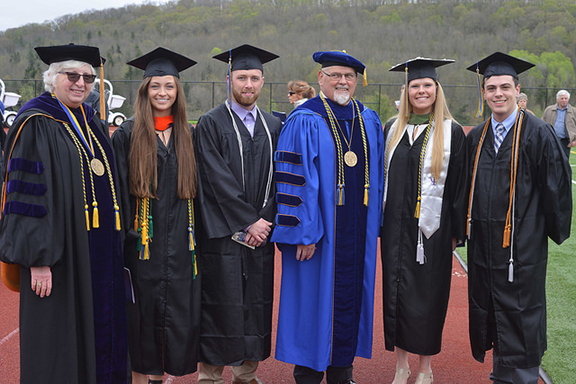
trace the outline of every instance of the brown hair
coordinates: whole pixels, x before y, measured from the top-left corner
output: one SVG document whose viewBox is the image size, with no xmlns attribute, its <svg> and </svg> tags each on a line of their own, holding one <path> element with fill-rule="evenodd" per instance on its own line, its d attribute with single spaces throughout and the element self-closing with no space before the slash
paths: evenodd
<svg viewBox="0 0 576 384">
<path fill-rule="evenodd" d="M 306 81 L 299 80 L 297 81 L 289 81 L 288 86 L 289 91 L 291 91 L 302 95 L 303 99 L 304 98 L 310 99 L 316 96 L 316 92 L 314 88 L 307 83 Z"/>
<path fill-rule="evenodd" d="M 157 136 L 155 132 L 155 126 L 152 106 L 148 96 L 148 88 L 152 78 L 148 77 L 143 80 L 139 88 L 134 108 L 135 112 L 135 121 L 132 133 L 129 157 L 130 179 L 130 192 L 137 197 L 155 198 L 157 186 Z M 184 92 L 180 80 L 174 76 L 175 83 L 177 88 L 177 98 L 172 107 L 172 114 L 174 119 L 172 131 L 178 163 L 178 197 L 182 199 L 190 199 L 196 196 L 196 166 L 190 126 L 187 120 Z"/>
<path fill-rule="evenodd" d="M 434 131 L 434 141 L 432 151 L 432 161 L 431 172 L 436 180 L 439 178 L 442 166 L 444 154 L 444 120 L 449 119 L 455 121 L 448 109 L 442 87 L 436 80 L 435 83 L 437 87 L 436 96 L 436 100 L 433 107 L 435 128 Z M 404 127 L 408 122 L 408 118 L 406 115 L 406 109 L 412 113 L 412 104 L 405 102 L 405 93 L 408 89 L 403 89 L 401 93 L 399 112 L 397 121 L 395 122 L 396 128 L 390 141 L 390 146 L 395 146 L 400 140 L 404 131 Z M 385 155 L 388 156 L 388 150 Z"/>
</svg>

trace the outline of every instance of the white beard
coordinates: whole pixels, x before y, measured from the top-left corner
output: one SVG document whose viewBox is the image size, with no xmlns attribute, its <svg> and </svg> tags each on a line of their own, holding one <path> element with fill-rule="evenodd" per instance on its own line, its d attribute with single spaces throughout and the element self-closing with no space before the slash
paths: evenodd
<svg viewBox="0 0 576 384">
<path fill-rule="evenodd" d="M 346 93 L 340 92 L 335 92 L 334 95 L 334 102 L 336 102 L 338 104 L 343 106 L 347 105 L 350 99 L 350 95 L 347 91 Z"/>
</svg>

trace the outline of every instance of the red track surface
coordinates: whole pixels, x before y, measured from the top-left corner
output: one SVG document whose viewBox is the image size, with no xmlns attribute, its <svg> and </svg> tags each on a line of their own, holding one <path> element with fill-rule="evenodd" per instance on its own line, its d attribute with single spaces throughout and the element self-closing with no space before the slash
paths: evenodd
<svg viewBox="0 0 576 384">
<path fill-rule="evenodd" d="M 455 258 L 453 268 L 452 288 L 444 334 L 442 352 L 432 359 L 435 383 L 441 384 L 490 383 L 489 376 L 491 369 L 491 354 L 489 353 L 484 364 L 477 363 L 471 356 L 468 333 L 467 275 Z M 0 284 L 0 384 L 15 384 L 19 382 L 19 365 L 18 296 Z M 358 383 L 363 384 L 392 383 L 395 370 L 395 354 L 384 350 L 380 262 L 378 262 L 375 310 L 373 359 L 369 360 L 357 358 L 354 365 L 354 376 Z M 292 374 L 293 366 L 276 360 L 272 357 L 261 363 L 258 373 L 259 378 L 266 384 L 293 383 Z M 195 383 L 197 374 L 177 378 L 168 376 L 164 383 Z M 281 271 L 280 254 L 276 253 L 276 304 L 278 301 Z M 410 360 L 413 371 L 417 370 L 417 359 L 412 356 Z M 224 376 L 227 382 L 231 381 L 230 369 L 226 369 Z M 408 383 L 414 383 L 416 373 L 414 373 Z M 274 324 L 276 324 L 277 306 L 274 312 Z"/>
</svg>

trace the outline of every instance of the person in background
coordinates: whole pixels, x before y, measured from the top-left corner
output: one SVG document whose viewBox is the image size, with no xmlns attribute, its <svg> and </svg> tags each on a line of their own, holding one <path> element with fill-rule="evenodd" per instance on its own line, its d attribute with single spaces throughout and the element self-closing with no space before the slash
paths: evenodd
<svg viewBox="0 0 576 384">
<path fill-rule="evenodd" d="M 492 112 L 489 119 L 472 129 L 467 136 L 469 162 L 468 255 L 469 330 L 472 353 L 476 360 L 483 362 L 486 350 L 493 349 L 493 368 L 490 378 L 494 383 L 537 384 L 539 379 L 539 366 L 547 346 L 546 323 L 546 270 L 548 254 L 548 237 L 559 244 L 569 237 L 572 214 L 571 169 L 562 147 L 551 126 L 516 106 L 516 99 L 520 91 L 518 75 L 535 65 L 497 51 L 466 69 L 484 76 L 478 86 L 483 88 L 484 99 Z"/>
<path fill-rule="evenodd" d="M 518 106 L 526 111 L 534 115 L 534 114 L 531 110 L 527 109 L 527 104 L 528 98 L 526 94 L 521 92 L 518 96 L 517 101 Z"/>
<path fill-rule="evenodd" d="M 301 80 L 296 81 L 290 81 L 288 84 L 288 96 L 290 103 L 294 105 L 295 108 L 301 105 L 310 99 L 316 96 L 316 90 L 306 82 Z"/>
<path fill-rule="evenodd" d="M 19 287 L 16 279 L 12 281 L 20 292 L 20 383 L 61 383 L 114 384 L 127 382 L 127 335 L 125 286 L 122 255 L 122 237 L 115 161 L 107 130 L 96 116 L 94 109 L 84 103 L 96 78 L 95 67 L 101 67 L 99 48 L 72 44 L 35 48 L 41 60 L 50 66 L 43 75 L 46 92 L 26 103 L 20 110 L 9 132 L 6 145 L 6 183 L 2 198 L 2 217 L 0 221 L 0 261 L 19 265 Z"/>
<path fill-rule="evenodd" d="M 124 251 L 125 266 L 130 270 L 135 300 L 128 302 L 129 342 L 133 384 L 162 383 L 164 372 L 177 377 L 196 372 L 198 359 L 200 326 L 201 282 L 197 270 L 197 257 L 195 245 L 195 223 L 194 200 L 196 193 L 196 165 L 192 136 L 192 128 L 187 119 L 185 94 L 180 80 L 180 72 L 196 64 L 193 60 L 170 50 L 160 47 L 129 62 L 128 65 L 144 70 L 143 80 L 138 90 L 134 108 L 135 115 L 123 123 L 114 133 L 112 139 L 117 159 L 121 185 L 124 225 L 126 236 Z"/>
<path fill-rule="evenodd" d="M 393 384 L 406 384 L 410 373 L 408 362 L 409 353 L 420 355 L 416 384 L 431 384 L 433 380 L 431 358 L 440 352 L 449 297 L 452 271 L 453 252 L 458 241 L 464 242 L 465 236 L 466 188 L 466 150 L 465 135 L 461 127 L 452 117 L 447 106 L 443 90 L 438 80 L 436 68 L 454 62 L 448 59 L 436 60 L 418 57 L 394 66 L 389 70 L 408 74 L 406 86 L 402 93 L 398 119 L 385 125 L 386 138 L 384 204 L 384 217 L 380 235 L 383 278 L 383 301 L 385 349 L 396 352 L 396 373 Z"/>
<path fill-rule="evenodd" d="M 229 98 L 222 104 L 200 117 L 196 129 L 196 149 L 199 172 L 199 199 L 203 228 L 199 240 L 203 255 L 202 272 L 203 276 L 202 297 L 201 362 L 199 366 L 198 384 L 223 384 L 222 373 L 225 365 L 232 366 L 233 383 L 262 383 L 256 376 L 257 364 L 270 356 L 272 336 L 274 245 L 270 240 L 276 205 L 274 200 L 275 190 L 273 180 L 273 155 L 282 124 L 279 119 L 261 110 L 256 104 L 264 83 L 263 64 L 276 59 L 277 55 L 246 44 L 216 55 L 214 59 L 229 63 L 227 81 Z"/>
<path fill-rule="evenodd" d="M 325 375 L 328 384 L 353 384 L 353 364 L 355 356 L 370 358 L 372 350 L 373 313 L 377 239 L 381 215 L 383 163 L 383 131 L 379 116 L 353 98 L 358 81 L 358 73 L 365 74 L 365 65 L 343 51 L 325 51 L 313 53 L 313 60 L 323 66 L 318 72 L 320 94 L 292 112 L 283 127 L 275 157 L 278 213 L 272 238 L 282 252 L 282 279 L 276 351 L 276 359 L 295 365 L 293 375 L 297 384 L 319 384 Z"/>
<path fill-rule="evenodd" d="M 552 125 L 557 136 L 562 144 L 564 151 L 569 158 L 572 147 L 576 146 L 576 108 L 569 104 L 570 94 L 567 90 L 561 90 L 556 94 L 557 103 L 553 105 L 548 106 L 543 113 L 542 120 Z"/>
</svg>

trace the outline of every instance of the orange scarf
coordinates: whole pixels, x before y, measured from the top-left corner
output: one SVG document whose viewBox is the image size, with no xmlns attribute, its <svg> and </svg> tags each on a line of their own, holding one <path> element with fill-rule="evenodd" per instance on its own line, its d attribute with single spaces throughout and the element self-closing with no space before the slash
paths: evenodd
<svg viewBox="0 0 576 384">
<path fill-rule="evenodd" d="M 174 116 L 170 115 L 169 116 L 159 117 L 154 117 L 155 123 L 155 129 L 159 131 L 164 131 L 170 127 L 172 125 L 173 121 L 173 117 Z"/>
</svg>

